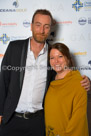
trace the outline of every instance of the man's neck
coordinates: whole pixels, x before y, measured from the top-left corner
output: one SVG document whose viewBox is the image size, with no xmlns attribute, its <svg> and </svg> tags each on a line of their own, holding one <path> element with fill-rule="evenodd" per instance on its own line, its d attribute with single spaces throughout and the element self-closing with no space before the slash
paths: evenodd
<svg viewBox="0 0 91 136">
<path fill-rule="evenodd" d="M 43 48 L 45 43 L 39 43 L 34 40 L 35 39 L 30 39 L 30 46 L 31 44 L 30 48 L 31 46 L 31 51 L 33 51 L 35 58 L 37 58 L 40 52 Z"/>
</svg>

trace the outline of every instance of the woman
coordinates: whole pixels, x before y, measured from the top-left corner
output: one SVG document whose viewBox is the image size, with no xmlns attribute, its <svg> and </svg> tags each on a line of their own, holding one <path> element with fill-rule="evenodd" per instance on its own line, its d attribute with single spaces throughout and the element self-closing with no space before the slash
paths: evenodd
<svg viewBox="0 0 91 136">
<path fill-rule="evenodd" d="M 45 106 L 44 104 L 45 112 L 45 116 L 46 132 L 46 136 L 88 136 L 88 132 L 87 113 L 87 94 L 83 87 L 81 86 L 80 82 L 82 79 L 81 75 L 80 75 L 79 71 L 75 70 L 72 70 L 72 63 L 71 58 L 68 47 L 65 45 L 61 43 L 56 43 L 50 47 L 49 54 L 50 65 L 56 73 L 55 80 L 51 82 L 47 93 L 45 97 Z"/>
</svg>

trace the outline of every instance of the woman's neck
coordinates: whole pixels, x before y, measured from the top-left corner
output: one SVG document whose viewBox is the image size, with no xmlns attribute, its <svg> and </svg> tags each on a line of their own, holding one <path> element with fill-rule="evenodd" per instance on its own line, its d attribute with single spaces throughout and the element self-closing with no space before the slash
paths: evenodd
<svg viewBox="0 0 91 136">
<path fill-rule="evenodd" d="M 64 71 L 58 72 L 56 75 L 55 80 L 62 79 L 72 70 L 66 70 Z"/>
</svg>

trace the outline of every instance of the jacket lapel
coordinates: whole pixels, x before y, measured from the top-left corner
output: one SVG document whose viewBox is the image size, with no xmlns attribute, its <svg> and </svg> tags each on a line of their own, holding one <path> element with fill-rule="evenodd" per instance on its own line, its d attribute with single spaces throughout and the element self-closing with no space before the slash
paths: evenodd
<svg viewBox="0 0 91 136">
<path fill-rule="evenodd" d="M 29 38 L 26 40 L 25 41 L 22 49 L 21 58 L 20 66 L 22 69 L 20 73 L 20 89 L 22 89 L 22 87 L 24 76 L 26 63 L 27 54 L 28 44 Z"/>
</svg>

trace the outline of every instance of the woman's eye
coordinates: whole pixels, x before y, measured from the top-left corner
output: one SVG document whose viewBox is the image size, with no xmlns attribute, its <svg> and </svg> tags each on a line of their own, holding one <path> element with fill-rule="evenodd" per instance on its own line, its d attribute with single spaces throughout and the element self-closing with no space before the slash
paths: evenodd
<svg viewBox="0 0 91 136">
<path fill-rule="evenodd" d="M 59 58 L 63 57 L 64 56 L 59 56 Z"/>
</svg>

